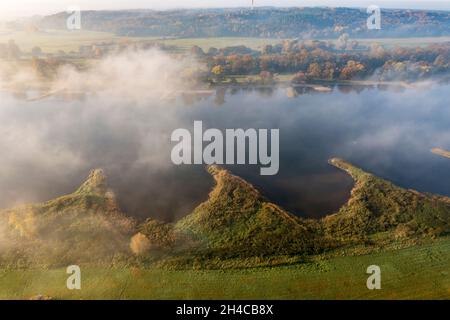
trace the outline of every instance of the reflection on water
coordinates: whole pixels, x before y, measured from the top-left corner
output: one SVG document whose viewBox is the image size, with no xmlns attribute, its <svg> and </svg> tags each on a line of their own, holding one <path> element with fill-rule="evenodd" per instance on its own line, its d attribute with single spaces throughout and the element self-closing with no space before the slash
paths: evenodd
<svg viewBox="0 0 450 320">
<path fill-rule="evenodd" d="M 177 128 L 192 128 L 194 120 L 202 120 L 205 128 L 280 128 L 280 170 L 277 176 L 259 176 L 259 166 L 229 166 L 230 170 L 256 185 L 269 198 L 297 215 L 319 217 L 336 211 L 348 198 L 353 183 L 348 176 L 326 163 L 330 157 L 342 157 L 369 171 L 405 187 L 446 195 L 450 195 L 450 161 L 428 152 L 433 147 L 450 148 L 450 111 L 447 100 L 449 86 L 437 85 L 428 90 L 398 89 L 340 86 L 327 93 L 305 86 L 290 88 L 221 88 L 212 91 L 194 92 L 182 92 L 178 96 L 141 104 L 119 102 L 103 97 L 59 92 L 50 97 L 30 101 L 30 95 L 2 94 L 0 106 L 0 147 L 3 152 L 0 162 L 0 207 L 8 207 L 19 203 L 46 200 L 71 191 L 81 183 L 91 168 L 100 167 L 104 168 L 124 210 L 138 218 L 155 217 L 170 221 L 189 213 L 198 203 L 206 199 L 214 183 L 202 166 L 173 166 L 170 160 L 170 133 Z"/>
</svg>

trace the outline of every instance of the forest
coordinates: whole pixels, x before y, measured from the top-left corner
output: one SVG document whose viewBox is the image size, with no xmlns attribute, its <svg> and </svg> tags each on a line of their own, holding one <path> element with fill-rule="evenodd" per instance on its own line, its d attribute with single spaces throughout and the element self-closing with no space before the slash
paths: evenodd
<svg viewBox="0 0 450 320">
<path fill-rule="evenodd" d="M 445 11 L 382 9 L 382 30 L 367 30 L 366 23 L 368 16 L 366 8 L 304 8 L 300 7 L 286 8 L 260 7 L 259 8 L 209 9 L 192 9 L 161 11 L 149 10 L 95 11 L 82 11 L 83 28 L 89 30 L 112 32 L 118 35 L 127 36 L 184 37 L 241 37 L 322 39 L 337 38 L 343 33 L 347 33 L 354 37 L 378 38 L 383 37 L 408 37 L 412 35 L 424 37 L 435 36 L 450 36 L 450 14 Z M 66 25 L 67 14 L 64 12 L 32 20 L 41 28 L 64 29 Z M 15 26 L 24 22 L 18 21 Z"/>
<path fill-rule="evenodd" d="M 242 45 L 219 48 L 211 47 L 207 51 L 196 45 L 182 53 L 173 52 L 173 47 L 161 45 L 150 40 L 123 43 L 101 48 L 94 44 L 77 53 L 46 54 L 39 47 L 35 47 L 29 52 L 24 52 L 12 39 L 7 43 L 0 43 L 0 59 L 14 64 L 29 65 L 38 77 L 49 79 L 56 76 L 61 66 L 70 65 L 80 68 L 74 61 L 99 60 L 128 51 L 160 50 L 176 56 L 194 57 L 202 67 L 192 71 L 190 77 L 200 83 L 221 83 L 230 81 L 237 85 L 236 76 L 256 76 L 259 83 L 270 84 L 275 83 L 277 75 L 290 75 L 293 83 L 301 83 L 319 80 L 327 81 L 354 80 L 395 81 L 418 81 L 432 78 L 444 81 L 449 81 L 450 62 L 450 43 L 445 42 L 424 46 L 411 47 L 399 46 L 390 48 L 374 43 L 368 46 L 350 39 L 348 34 L 344 34 L 335 41 L 307 40 L 283 40 L 274 45 L 268 44 L 256 50 Z"/>
</svg>

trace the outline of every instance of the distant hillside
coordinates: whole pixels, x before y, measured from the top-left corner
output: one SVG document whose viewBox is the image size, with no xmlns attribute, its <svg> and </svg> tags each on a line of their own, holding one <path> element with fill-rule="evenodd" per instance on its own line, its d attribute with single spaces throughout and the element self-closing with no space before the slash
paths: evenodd
<svg viewBox="0 0 450 320">
<path fill-rule="evenodd" d="M 274 38 L 336 38 L 343 33 L 347 33 L 353 37 L 363 37 L 374 38 L 381 37 L 446 36 L 450 35 L 450 13 L 445 11 L 436 11 L 388 9 L 382 11 L 382 30 L 368 30 L 366 26 L 368 15 L 365 8 L 360 9 L 350 8 L 277 8 L 265 7 L 252 10 L 248 8 L 232 9 L 209 9 L 158 11 L 149 10 L 111 11 L 82 11 L 82 27 L 86 30 L 113 32 L 123 36 L 189 37 L 251 37 Z M 65 29 L 66 25 L 67 13 L 60 13 L 32 21 L 40 28 Z"/>
</svg>

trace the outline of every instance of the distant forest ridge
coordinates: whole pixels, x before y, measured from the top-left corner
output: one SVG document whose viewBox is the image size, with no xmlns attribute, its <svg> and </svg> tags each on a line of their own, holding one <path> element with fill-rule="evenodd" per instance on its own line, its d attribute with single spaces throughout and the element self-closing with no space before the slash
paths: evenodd
<svg viewBox="0 0 450 320">
<path fill-rule="evenodd" d="M 366 25 L 369 15 L 364 8 L 326 8 L 322 7 L 306 8 L 295 7 L 289 8 L 262 7 L 264 8 L 205 9 L 184 9 L 164 11 L 144 10 L 98 11 L 82 11 L 82 28 L 86 30 L 110 32 L 123 36 L 188 37 L 243 37 L 276 38 L 325 39 L 337 38 L 345 32 L 352 37 L 374 38 L 393 37 L 421 37 L 450 36 L 450 11 L 395 9 L 381 9 L 381 30 L 369 30 Z M 62 29 L 66 28 L 67 13 L 64 12 L 44 17 L 32 21 L 40 28 L 55 29 Z"/>
</svg>

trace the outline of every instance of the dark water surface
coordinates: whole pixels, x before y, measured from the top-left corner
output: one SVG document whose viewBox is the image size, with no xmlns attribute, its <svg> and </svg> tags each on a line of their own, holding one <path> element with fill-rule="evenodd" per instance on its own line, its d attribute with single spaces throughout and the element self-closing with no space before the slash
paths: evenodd
<svg viewBox="0 0 450 320">
<path fill-rule="evenodd" d="M 194 120 L 202 120 L 205 128 L 280 128 L 280 172 L 274 176 L 259 176 L 259 166 L 242 165 L 229 167 L 232 172 L 243 177 L 259 188 L 266 197 L 292 212 L 301 216 L 318 217 L 335 212 L 348 198 L 353 182 L 346 174 L 328 165 L 327 160 L 332 157 L 341 157 L 368 171 L 404 187 L 450 196 L 450 161 L 430 153 L 432 147 L 450 148 L 450 110 L 448 85 L 437 85 L 427 88 L 398 91 L 376 89 L 335 88 L 331 93 L 305 93 L 293 98 L 287 96 L 286 89 L 264 90 L 218 90 L 216 94 L 199 98 L 194 95 L 185 95 L 175 101 L 152 101 L 137 104 L 92 97 L 69 101 L 56 97 L 34 102 L 28 102 L 3 94 L 0 101 L 0 207 L 4 208 L 27 202 L 43 201 L 72 191 L 84 180 L 90 169 L 100 167 L 104 169 L 123 209 L 128 213 L 139 218 L 154 217 L 170 221 L 187 214 L 206 197 L 214 184 L 202 165 L 174 166 L 170 159 L 171 148 L 170 135 L 175 128 L 192 129 Z"/>
</svg>

